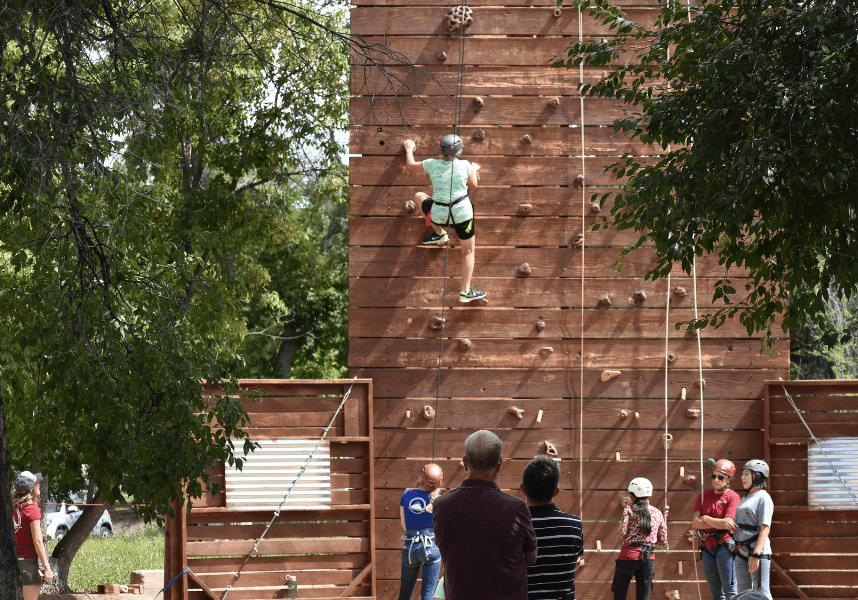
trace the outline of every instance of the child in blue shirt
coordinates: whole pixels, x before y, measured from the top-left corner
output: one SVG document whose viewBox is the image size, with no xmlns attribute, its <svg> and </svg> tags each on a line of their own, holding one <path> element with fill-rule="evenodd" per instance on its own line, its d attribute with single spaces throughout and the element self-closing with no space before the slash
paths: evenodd
<svg viewBox="0 0 858 600">
<path fill-rule="evenodd" d="M 478 187 L 478 173 L 480 166 L 460 158 L 464 145 L 459 136 L 450 134 L 444 137 L 441 142 L 442 159 L 428 159 L 416 162 L 413 155 L 416 145 L 412 140 L 405 140 L 403 144 L 406 154 L 406 165 L 413 169 L 420 169 L 429 175 L 433 185 L 433 194 L 431 198 L 422 191 L 415 194 L 424 215 L 430 218 L 434 233 L 422 241 L 427 245 L 448 243 L 448 234 L 441 226 L 453 226 L 461 243 L 462 256 L 460 302 L 465 303 L 485 298 L 486 292 L 471 289 L 470 285 L 474 267 L 475 241 L 475 223 L 473 206 L 467 191 Z"/>
<path fill-rule="evenodd" d="M 421 477 L 417 482 L 415 488 L 406 489 L 400 500 L 400 514 L 401 524 L 405 532 L 403 538 L 401 582 L 399 600 L 410 600 L 413 593 L 421 566 L 423 567 L 423 578 L 421 592 L 421 600 L 432 600 L 441 566 L 440 552 L 434 541 L 434 533 L 432 519 L 432 504 L 439 494 L 443 475 L 441 468 L 437 464 L 431 463 L 424 466 Z"/>
</svg>

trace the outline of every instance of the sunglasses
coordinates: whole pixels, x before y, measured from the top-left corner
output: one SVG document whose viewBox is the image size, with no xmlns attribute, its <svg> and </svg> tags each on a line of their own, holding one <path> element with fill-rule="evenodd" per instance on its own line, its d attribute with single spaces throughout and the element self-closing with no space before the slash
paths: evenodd
<svg viewBox="0 0 858 600">
<path fill-rule="evenodd" d="M 711 476 L 710 476 L 712 480 L 724 481 L 730 478 L 728 476 L 712 474 Z"/>
</svg>

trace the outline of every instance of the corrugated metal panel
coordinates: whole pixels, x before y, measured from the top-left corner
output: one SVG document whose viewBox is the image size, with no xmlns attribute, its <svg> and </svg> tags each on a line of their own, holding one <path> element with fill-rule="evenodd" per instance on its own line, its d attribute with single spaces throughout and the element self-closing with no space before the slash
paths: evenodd
<svg viewBox="0 0 858 600">
<path fill-rule="evenodd" d="M 826 454 L 815 444 L 811 442 L 808 446 L 808 505 L 817 509 L 853 509 L 858 508 L 855 497 L 858 496 L 858 438 L 834 438 L 819 441 Z M 849 486 L 847 490 L 840 478 Z M 832 464 L 836 467 L 837 473 L 832 469 Z"/>
<path fill-rule="evenodd" d="M 226 504 L 228 510 L 276 510 L 319 440 L 290 439 L 260 440 L 260 447 L 245 460 L 242 470 L 226 467 Z M 326 441 L 321 444 L 283 506 L 284 509 L 330 509 L 331 495 L 330 470 L 330 444 Z"/>
</svg>

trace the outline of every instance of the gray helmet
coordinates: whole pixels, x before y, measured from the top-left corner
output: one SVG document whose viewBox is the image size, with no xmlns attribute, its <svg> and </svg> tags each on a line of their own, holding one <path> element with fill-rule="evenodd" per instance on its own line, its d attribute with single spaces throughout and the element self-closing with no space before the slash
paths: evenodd
<svg viewBox="0 0 858 600">
<path fill-rule="evenodd" d="M 747 461 L 743 467 L 743 469 L 762 474 L 764 477 L 768 478 L 770 473 L 768 464 L 762 460 L 758 459 L 753 459 L 748 461 Z"/>
<path fill-rule="evenodd" d="M 459 152 L 463 150 L 464 146 L 463 142 L 459 136 L 454 134 L 445 135 L 440 142 L 441 151 L 444 156 L 456 156 Z"/>
</svg>

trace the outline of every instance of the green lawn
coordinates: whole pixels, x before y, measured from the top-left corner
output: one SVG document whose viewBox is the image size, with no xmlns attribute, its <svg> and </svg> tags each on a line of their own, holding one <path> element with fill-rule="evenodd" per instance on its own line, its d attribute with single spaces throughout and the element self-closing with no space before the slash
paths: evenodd
<svg viewBox="0 0 858 600">
<path fill-rule="evenodd" d="M 72 562 L 69 577 L 69 586 L 74 590 L 95 591 L 98 584 L 129 584 L 130 572 L 138 570 L 163 569 L 164 565 L 164 531 L 156 526 L 147 526 L 142 532 L 131 534 L 120 534 L 110 538 L 103 539 L 91 537 L 84 543 Z M 49 545 L 48 554 L 53 550 Z"/>
</svg>

